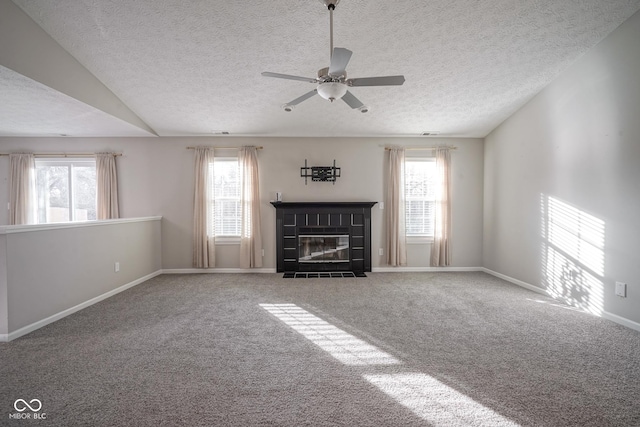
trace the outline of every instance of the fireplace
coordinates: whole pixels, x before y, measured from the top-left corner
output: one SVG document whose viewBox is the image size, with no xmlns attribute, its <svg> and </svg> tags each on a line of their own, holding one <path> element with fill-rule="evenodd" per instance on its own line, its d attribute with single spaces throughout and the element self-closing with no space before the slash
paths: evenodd
<svg viewBox="0 0 640 427">
<path fill-rule="evenodd" d="M 286 273 L 313 272 L 352 272 L 357 276 L 371 270 L 371 207 L 377 202 L 271 202 L 276 209 L 276 229 L 277 271 Z"/>
</svg>

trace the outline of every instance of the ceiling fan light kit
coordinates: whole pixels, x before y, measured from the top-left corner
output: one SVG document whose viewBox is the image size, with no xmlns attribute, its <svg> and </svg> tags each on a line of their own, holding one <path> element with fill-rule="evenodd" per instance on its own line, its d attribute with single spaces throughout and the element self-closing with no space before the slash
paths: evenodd
<svg viewBox="0 0 640 427">
<path fill-rule="evenodd" d="M 317 90 L 318 94 L 323 98 L 332 102 L 337 99 L 341 99 L 347 92 L 347 88 L 345 84 L 340 82 L 325 82 L 318 85 Z"/>
<path fill-rule="evenodd" d="M 340 0 L 319 0 L 328 8 L 330 15 L 330 49 L 331 55 L 329 67 L 319 69 L 317 78 L 311 78 L 268 72 L 263 72 L 262 76 L 301 81 L 317 84 L 315 89 L 283 105 L 284 111 L 291 112 L 296 105 L 316 94 L 331 102 L 341 99 L 353 109 L 357 109 L 362 113 L 366 113 L 370 110 L 348 90 L 349 87 L 368 86 L 379 86 L 402 85 L 406 79 L 402 75 L 392 76 L 360 78 L 347 79 L 346 67 L 353 52 L 344 48 L 333 47 L 333 12 Z"/>
</svg>

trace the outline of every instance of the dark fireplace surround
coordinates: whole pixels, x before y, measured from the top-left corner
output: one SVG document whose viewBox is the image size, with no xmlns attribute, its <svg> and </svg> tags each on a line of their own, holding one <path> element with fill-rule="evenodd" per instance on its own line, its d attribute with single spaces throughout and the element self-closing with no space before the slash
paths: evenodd
<svg viewBox="0 0 640 427">
<path fill-rule="evenodd" d="M 357 276 L 371 271 L 371 208 L 378 202 L 270 202 L 276 208 L 276 231 L 277 271 L 285 273 L 310 272 L 352 272 Z"/>
</svg>

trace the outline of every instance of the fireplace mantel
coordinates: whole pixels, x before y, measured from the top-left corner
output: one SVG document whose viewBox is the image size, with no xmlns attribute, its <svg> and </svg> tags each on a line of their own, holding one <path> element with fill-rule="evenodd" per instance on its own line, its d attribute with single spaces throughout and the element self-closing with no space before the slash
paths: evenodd
<svg viewBox="0 0 640 427">
<path fill-rule="evenodd" d="M 366 208 L 370 209 L 377 203 L 376 201 L 356 202 L 323 202 L 306 201 L 302 202 L 270 202 L 276 209 L 281 208 L 334 208 L 338 207 L 353 208 Z"/>
<path fill-rule="evenodd" d="M 276 227 L 277 271 L 285 273 L 311 271 L 351 271 L 357 275 L 371 270 L 371 208 L 378 202 L 320 202 L 306 201 L 304 202 L 270 202 L 276 209 Z M 333 262 L 308 264 L 299 260 L 299 236 L 317 235 L 326 234 L 349 235 L 349 262 Z"/>
</svg>

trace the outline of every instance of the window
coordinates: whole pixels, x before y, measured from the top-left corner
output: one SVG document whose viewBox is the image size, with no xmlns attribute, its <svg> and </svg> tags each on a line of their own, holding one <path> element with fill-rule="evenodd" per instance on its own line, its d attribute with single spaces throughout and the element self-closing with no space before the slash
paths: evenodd
<svg viewBox="0 0 640 427">
<path fill-rule="evenodd" d="M 241 233 L 241 215 L 240 192 L 240 172 L 239 163 L 237 157 L 229 158 L 219 157 L 214 159 L 213 164 L 209 166 L 213 168 L 213 191 L 214 191 L 212 203 L 214 204 L 213 214 L 213 218 L 209 218 L 209 222 L 213 220 L 215 236 L 239 237 Z"/>
<path fill-rule="evenodd" d="M 435 183 L 435 159 L 429 158 L 405 158 L 405 205 L 406 235 L 409 237 L 423 237 L 432 238 L 434 234 Z"/>
<path fill-rule="evenodd" d="M 37 223 L 45 223 L 96 220 L 97 203 L 96 198 L 96 164 L 94 159 L 36 159 L 36 186 L 37 208 Z"/>
</svg>

